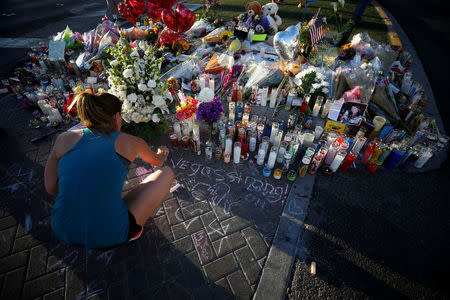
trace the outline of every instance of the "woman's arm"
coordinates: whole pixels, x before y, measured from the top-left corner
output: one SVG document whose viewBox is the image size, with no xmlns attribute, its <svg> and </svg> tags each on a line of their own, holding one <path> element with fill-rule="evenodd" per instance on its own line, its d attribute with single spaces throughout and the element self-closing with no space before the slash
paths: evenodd
<svg viewBox="0 0 450 300">
<path fill-rule="evenodd" d="M 158 149 L 157 153 L 153 152 L 148 145 L 143 139 L 135 137 L 136 141 L 135 143 L 137 151 L 137 156 L 138 156 L 145 161 L 153 165 L 160 166 L 162 166 L 164 162 L 165 158 L 165 157 L 168 153 L 168 149 L 164 146 L 159 148 Z"/>
<path fill-rule="evenodd" d="M 44 176 L 45 186 L 47 192 L 52 195 L 56 195 L 58 192 L 58 160 L 55 148 L 56 148 L 59 143 L 60 137 L 58 137 L 52 150 L 48 158 L 45 168 Z"/>
</svg>

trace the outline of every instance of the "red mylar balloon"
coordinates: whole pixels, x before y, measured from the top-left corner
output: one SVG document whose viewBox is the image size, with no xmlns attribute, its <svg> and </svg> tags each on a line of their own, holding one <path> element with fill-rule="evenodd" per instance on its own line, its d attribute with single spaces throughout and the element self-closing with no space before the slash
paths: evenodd
<svg viewBox="0 0 450 300">
<path fill-rule="evenodd" d="M 162 45 L 172 45 L 173 42 L 177 41 L 179 37 L 179 33 L 165 33 L 167 34 L 162 34 L 159 39 L 159 44 Z"/>
<path fill-rule="evenodd" d="M 161 14 L 161 18 L 164 24 L 171 30 L 177 32 L 178 30 L 178 22 L 176 14 L 173 10 L 164 9 Z"/>
<path fill-rule="evenodd" d="M 176 16 L 178 23 L 178 32 L 184 32 L 190 29 L 194 23 L 196 18 L 194 13 L 190 10 L 184 5 L 184 4 L 180 3 L 176 5 Z"/>
<path fill-rule="evenodd" d="M 118 3 L 118 10 L 122 17 L 130 22 L 135 26 L 136 25 L 136 21 L 138 20 L 145 10 L 145 0 L 126 0 L 122 3 Z"/>
<path fill-rule="evenodd" d="M 148 2 L 147 5 L 147 16 L 155 22 L 159 22 L 161 19 L 161 14 L 163 10 L 164 9 L 150 2 Z"/>
<path fill-rule="evenodd" d="M 149 3 L 151 3 L 161 8 L 171 10 L 174 3 L 175 3 L 179 0 L 153 0 L 148 2 Z"/>
</svg>

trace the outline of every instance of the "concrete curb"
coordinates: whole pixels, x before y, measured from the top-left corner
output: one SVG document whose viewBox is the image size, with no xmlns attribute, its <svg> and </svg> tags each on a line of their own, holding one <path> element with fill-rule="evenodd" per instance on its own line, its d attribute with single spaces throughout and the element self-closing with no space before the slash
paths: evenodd
<svg viewBox="0 0 450 300">
<path fill-rule="evenodd" d="M 292 187 L 286 200 L 277 230 L 265 264 L 255 293 L 253 299 L 258 300 L 266 300 L 281 299 L 285 298 L 287 285 L 290 278 L 296 255 L 297 247 L 299 241 L 303 233 L 304 227 L 304 222 L 307 214 L 316 176 L 307 175 L 305 178 L 298 177 Z"/>
</svg>

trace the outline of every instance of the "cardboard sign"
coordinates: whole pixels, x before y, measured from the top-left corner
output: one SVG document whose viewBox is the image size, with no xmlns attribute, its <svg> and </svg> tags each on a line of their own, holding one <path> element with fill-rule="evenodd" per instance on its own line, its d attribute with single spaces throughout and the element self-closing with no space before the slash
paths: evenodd
<svg viewBox="0 0 450 300">
<path fill-rule="evenodd" d="M 48 57 L 51 59 L 64 59 L 65 49 L 65 42 L 63 41 L 54 41 L 50 40 L 49 43 L 49 53 Z"/>
<path fill-rule="evenodd" d="M 324 130 L 324 132 L 333 132 L 342 133 L 345 131 L 346 125 L 342 123 L 337 122 L 332 120 L 328 120 L 326 123 Z"/>
</svg>

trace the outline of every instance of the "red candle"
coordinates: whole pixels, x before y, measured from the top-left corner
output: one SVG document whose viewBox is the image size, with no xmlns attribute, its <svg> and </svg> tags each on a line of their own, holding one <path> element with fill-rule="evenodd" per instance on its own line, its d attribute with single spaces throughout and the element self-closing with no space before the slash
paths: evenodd
<svg viewBox="0 0 450 300">
<path fill-rule="evenodd" d="M 178 140 L 178 136 L 176 134 L 172 134 L 170 137 L 170 139 L 172 143 L 172 147 L 178 147 L 179 142 Z"/>
<path fill-rule="evenodd" d="M 345 159 L 341 166 L 341 170 L 345 172 L 349 171 L 348 170 L 356 159 L 357 157 L 357 155 L 352 152 L 350 152 Z"/>
<path fill-rule="evenodd" d="M 367 168 L 370 173 L 375 173 L 377 171 L 378 165 L 374 163 L 370 164 L 369 164 Z"/>
<path fill-rule="evenodd" d="M 189 146 L 189 136 L 184 136 L 182 138 L 182 142 L 185 149 L 186 147 L 186 150 Z"/>
<path fill-rule="evenodd" d="M 242 138 L 241 141 L 241 156 L 243 156 L 245 160 L 247 157 L 248 147 L 249 143 L 248 145 L 248 140 L 246 138 Z"/>
</svg>

